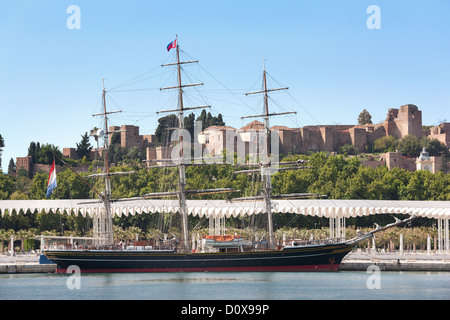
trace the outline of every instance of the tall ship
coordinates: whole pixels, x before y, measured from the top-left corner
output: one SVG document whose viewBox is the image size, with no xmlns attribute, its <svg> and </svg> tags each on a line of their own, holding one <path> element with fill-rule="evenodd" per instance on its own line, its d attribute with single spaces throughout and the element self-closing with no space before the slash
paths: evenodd
<svg viewBox="0 0 450 320">
<path fill-rule="evenodd" d="M 254 197 L 242 197 L 229 200 L 237 205 L 242 202 L 257 201 L 262 203 L 267 219 L 267 227 L 268 237 L 264 244 L 255 245 L 238 235 L 224 233 L 221 219 L 212 219 L 209 223 L 214 225 L 211 229 L 220 230 L 201 239 L 201 249 L 192 247 L 189 235 L 188 222 L 187 195 L 237 191 L 228 188 L 201 190 L 186 190 L 186 166 L 193 164 L 191 159 L 185 160 L 181 149 L 179 159 L 165 159 L 171 161 L 178 170 L 178 192 L 161 192 L 143 195 L 141 199 L 154 199 L 158 197 L 170 195 L 177 197 L 181 219 L 182 237 L 176 244 L 170 247 L 158 248 L 142 241 L 130 248 L 114 241 L 111 202 L 134 200 L 137 198 L 116 200 L 111 199 L 111 175 L 128 173 L 110 172 L 108 154 L 109 133 L 108 128 L 108 115 L 115 111 L 107 111 L 105 95 L 107 91 L 103 85 L 103 112 L 97 115 L 103 116 L 105 129 L 99 131 L 99 136 L 104 137 L 104 173 L 94 175 L 104 177 L 105 189 L 102 193 L 94 190 L 103 208 L 94 221 L 94 229 L 95 245 L 82 246 L 77 243 L 62 249 L 44 249 L 43 254 L 57 265 L 56 273 L 65 273 L 70 266 L 77 266 L 83 273 L 144 272 L 285 272 L 308 271 L 337 271 L 342 260 L 358 243 L 370 238 L 377 232 L 409 222 L 414 216 L 404 220 L 398 220 L 384 227 L 379 227 L 367 233 L 359 233 L 354 239 L 344 240 L 339 238 L 320 241 L 291 241 L 277 246 L 274 235 L 273 215 L 276 211 L 271 200 L 277 197 L 285 199 L 305 198 L 309 194 L 272 195 L 272 175 L 275 169 L 291 170 L 304 168 L 297 163 L 282 163 L 272 161 L 270 155 L 270 136 L 269 121 L 270 117 L 292 112 L 269 113 L 268 98 L 270 92 L 288 89 L 284 88 L 268 89 L 266 79 L 266 71 L 264 65 L 263 76 L 263 89 L 246 94 L 263 94 L 264 113 L 242 118 L 259 117 L 264 119 L 264 131 L 261 139 L 264 153 L 259 156 L 258 168 L 238 170 L 234 174 L 243 174 L 251 172 L 259 172 L 261 179 L 261 195 Z M 185 107 L 183 102 L 183 88 L 202 84 L 182 84 L 181 65 L 198 61 L 180 61 L 180 50 L 177 37 L 166 49 L 176 49 L 176 62 L 164 65 L 176 67 L 178 85 L 161 89 L 173 89 L 178 91 L 178 105 L 176 109 L 166 110 L 161 112 L 175 112 L 178 116 L 178 129 L 184 130 L 184 114 L 186 110 L 206 108 L 210 106 Z M 179 134 L 179 145 L 183 144 L 183 136 Z M 158 160 L 160 164 L 165 160 Z"/>
</svg>

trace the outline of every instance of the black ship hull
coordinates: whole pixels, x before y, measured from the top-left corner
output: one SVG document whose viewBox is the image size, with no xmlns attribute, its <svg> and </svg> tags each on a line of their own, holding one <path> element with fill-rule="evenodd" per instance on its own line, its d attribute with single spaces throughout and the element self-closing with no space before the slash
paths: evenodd
<svg viewBox="0 0 450 320">
<path fill-rule="evenodd" d="M 284 249 L 275 251 L 227 252 L 207 253 L 178 253 L 171 251 L 145 250 L 140 251 L 118 250 L 47 250 L 44 254 L 53 262 L 57 264 L 57 273 L 65 273 L 69 266 L 78 266 L 83 273 L 146 272 L 285 272 L 308 271 L 337 271 L 342 260 L 351 249 L 352 245 L 344 243 L 307 246 L 285 247 Z"/>
</svg>

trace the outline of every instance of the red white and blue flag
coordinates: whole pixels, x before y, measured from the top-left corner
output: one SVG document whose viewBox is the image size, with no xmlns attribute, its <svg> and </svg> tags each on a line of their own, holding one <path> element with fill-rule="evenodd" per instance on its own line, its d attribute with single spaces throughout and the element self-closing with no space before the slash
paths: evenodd
<svg viewBox="0 0 450 320">
<path fill-rule="evenodd" d="M 167 51 L 170 51 L 170 49 L 175 48 L 176 48 L 177 44 L 177 39 L 175 39 L 175 40 L 168 44 L 167 47 Z"/>
<path fill-rule="evenodd" d="M 57 183 L 55 165 L 55 158 L 51 167 L 51 168 L 47 185 L 47 190 L 46 197 L 48 198 L 52 194 L 54 189 L 57 187 Z"/>
</svg>

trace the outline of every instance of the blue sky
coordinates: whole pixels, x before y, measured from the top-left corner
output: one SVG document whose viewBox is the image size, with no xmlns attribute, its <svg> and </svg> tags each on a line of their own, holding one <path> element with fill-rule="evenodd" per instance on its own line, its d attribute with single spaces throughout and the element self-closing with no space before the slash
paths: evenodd
<svg viewBox="0 0 450 320">
<path fill-rule="evenodd" d="M 198 65 L 186 66 L 186 81 L 205 82 L 204 86 L 197 88 L 202 95 L 196 100 L 197 89 L 187 90 L 187 102 L 212 104 L 212 114 L 222 113 L 226 124 L 238 128 L 246 124 L 239 116 L 260 113 L 262 100 L 258 97 L 245 97 L 244 92 L 260 89 L 263 59 L 270 77 L 269 86 L 288 86 L 290 91 L 273 94 L 270 106 L 274 113 L 289 110 L 297 111 L 297 115 L 272 118 L 271 123 L 291 127 L 322 124 L 355 124 L 358 115 L 364 107 L 371 113 L 375 123 L 385 120 L 388 108 L 397 108 L 404 104 L 415 104 L 423 111 L 423 125 L 433 125 L 445 119 L 450 120 L 450 28 L 449 24 L 450 2 L 446 0 L 418 1 L 378 1 L 374 0 L 318 1 L 285 0 L 271 1 L 236 0 L 222 1 L 203 0 L 183 1 L 89 1 L 71 0 L 13 1 L 1 0 L 0 6 L 0 134 L 4 137 L 6 146 L 3 151 L 2 166 L 5 172 L 10 158 L 25 156 L 30 142 L 50 143 L 61 147 L 74 147 L 83 133 L 101 125 L 100 120 L 90 115 L 99 112 L 103 77 L 109 91 L 107 100 L 109 109 L 120 109 L 124 112 L 110 119 L 111 125 L 132 124 L 140 126 L 140 134 L 152 134 L 158 125 L 156 111 L 177 106 L 171 93 L 160 91 L 158 87 L 172 85 L 173 76 L 170 70 L 158 66 L 174 59 L 173 49 L 169 54 L 164 47 L 178 35 L 180 47 L 188 57 L 201 61 Z M 370 15 L 366 11 L 370 5 L 378 5 L 381 15 L 381 29 L 369 30 L 365 24 Z M 70 5 L 79 5 L 81 29 L 68 30 L 65 22 L 71 15 L 65 12 Z M 119 85 L 142 74 L 136 83 L 125 86 Z"/>
</svg>

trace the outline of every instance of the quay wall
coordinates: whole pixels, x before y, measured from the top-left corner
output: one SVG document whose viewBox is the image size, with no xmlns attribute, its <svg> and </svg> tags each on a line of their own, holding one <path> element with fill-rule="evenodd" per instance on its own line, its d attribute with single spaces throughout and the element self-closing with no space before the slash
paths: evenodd
<svg viewBox="0 0 450 320">
<path fill-rule="evenodd" d="M 370 266 L 376 265 L 375 266 L 379 267 L 380 271 L 412 271 L 419 272 L 417 271 L 432 272 L 450 272 L 450 262 L 424 261 L 407 262 L 385 261 L 374 262 L 370 261 L 349 261 L 341 263 L 338 271 L 359 271 L 366 272 Z M 34 264 L 0 264 L 0 274 L 39 273 L 55 273 L 56 269 L 56 264 L 40 264 L 36 263 Z"/>
<path fill-rule="evenodd" d="M 378 266 L 380 271 L 412 271 L 419 272 L 417 271 L 434 272 L 450 272 L 450 262 L 424 261 L 416 261 L 412 262 L 404 261 L 396 262 L 398 261 L 381 261 L 377 262 L 367 261 L 353 261 L 347 262 L 342 262 L 338 270 L 339 271 L 367 271 L 369 267 L 374 266 Z"/>
<path fill-rule="evenodd" d="M 50 264 L 28 263 L 24 264 L 22 263 L 11 263 L 7 264 L 0 264 L 0 274 L 4 274 L 27 273 L 55 273 L 56 269 L 56 264 Z"/>
</svg>

